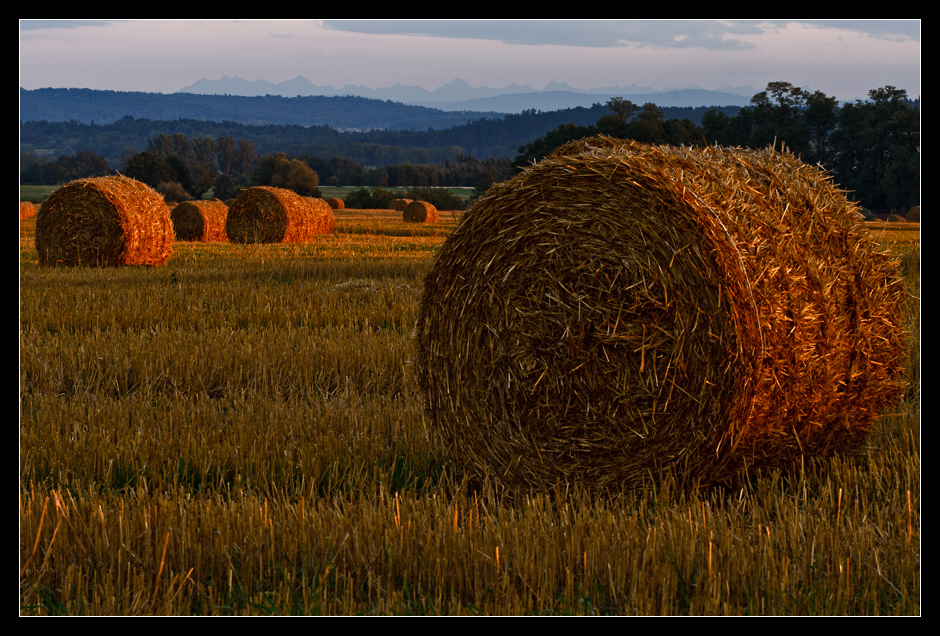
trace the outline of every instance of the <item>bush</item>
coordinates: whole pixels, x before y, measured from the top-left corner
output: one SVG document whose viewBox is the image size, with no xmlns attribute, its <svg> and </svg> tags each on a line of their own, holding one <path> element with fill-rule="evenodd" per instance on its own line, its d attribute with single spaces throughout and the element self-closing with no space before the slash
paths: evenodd
<svg viewBox="0 0 940 636">
<path fill-rule="evenodd" d="M 436 188 L 409 188 L 401 198 L 423 201 L 430 203 L 438 210 L 465 210 L 465 205 L 463 200 L 448 190 Z"/>
<path fill-rule="evenodd" d="M 356 209 L 387 209 L 392 200 L 404 197 L 401 191 L 386 190 L 382 188 L 374 188 L 368 189 L 361 187 L 344 198 L 345 207 Z"/>
</svg>

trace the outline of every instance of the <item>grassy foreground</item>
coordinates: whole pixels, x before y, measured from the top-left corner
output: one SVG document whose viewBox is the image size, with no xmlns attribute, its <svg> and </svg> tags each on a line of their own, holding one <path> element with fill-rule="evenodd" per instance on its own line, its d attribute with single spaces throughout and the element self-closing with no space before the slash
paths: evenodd
<svg viewBox="0 0 940 636">
<path fill-rule="evenodd" d="M 373 614 L 916 615 L 920 613 L 920 523 L 919 230 L 882 233 L 882 240 L 901 254 L 913 298 L 907 316 L 912 336 L 907 400 L 879 422 L 862 452 L 807 463 L 800 474 L 757 473 L 736 488 L 680 492 L 667 483 L 657 490 L 602 501 L 569 491 L 509 503 L 487 488 L 474 489 L 427 435 L 415 379 L 412 334 L 424 271 L 455 220 L 446 212 L 437 226 L 407 226 L 394 213 L 338 210 L 336 234 L 307 245 L 250 246 L 177 242 L 168 265 L 160 268 L 39 269 L 33 239 L 34 218 L 20 222 L 20 614 Z"/>
</svg>

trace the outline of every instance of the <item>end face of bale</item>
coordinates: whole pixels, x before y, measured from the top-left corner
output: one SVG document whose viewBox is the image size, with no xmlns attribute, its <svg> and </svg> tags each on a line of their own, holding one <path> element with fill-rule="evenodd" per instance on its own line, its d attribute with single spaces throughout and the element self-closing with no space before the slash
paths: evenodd
<svg viewBox="0 0 940 636">
<path fill-rule="evenodd" d="M 412 202 L 412 199 L 401 198 L 399 199 L 393 199 L 389 204 L 389 208 L 398 211 L 404 211 L 405 207 Z"/>
<path fill-rule="evenodd" d="M 342 199 L 334 197 L 326 200 L 329 205 L 332 209 L 344 209 L 344 202 Z"/>
<path fill-rule="evenodd" d="M 304 197 L 290 190 L 263 186 L 243 190 L 229 209 L 226 225 L 226 234 L 231 241 L 237 243 L 299 243 L 312 241 L 317 235 L 333 233 L 335 219 L 331 207 L 322 199 Z"/>
<path fill-rule="evenodd" d="M 216 199 L 209 201 L 187 201 L 174 206 L 170 213 L 177 240 L 186 241 L 217 242 L 227 242 L 228 238 L 225 229 L 228 212 L 228 207 L 221 201 Z"/>
<path fill-rule="evenodd" d="M 412 201 L 405 206 L 403 210 L 403 220 L 407 222 L 424 223 L 432 223 L 437 222 L 439 217 L 437 209 L 433 204 L 422 201 Z"/>
<path fill-rule="evenodd" d="M 665 470 L 684 481 L 713 485 L 736 477 L 742 469 L 787 464 L 800 456 L 822 456 L 860 444 L 875 418 L 900 396 L 902 288 L 895 263 L 870 240 L 843 194 L 819 171 L 786 154 L 735 150 L 653 147 L 602 138 L 582 142 L 493 188 L 465 213 L 438 253 L 426 279 L 416 328 L 418 373 L 431 429 L 469 472 L 514 490 L 547 489 L 573 484 L 593 490 L 639 487 Z"/>
<path fill-rule="evenodd" d="M 83 179 L 66 184 L 51 194 L 37 214 L 36 243 L 40 264 L 45 266 L 74 265 L 110 266 L 125 265 L 164 265 L 172 253 L 174 234 L 169 210 L 162 196 L 143 183 L 123 176 Z"/>
</svg>

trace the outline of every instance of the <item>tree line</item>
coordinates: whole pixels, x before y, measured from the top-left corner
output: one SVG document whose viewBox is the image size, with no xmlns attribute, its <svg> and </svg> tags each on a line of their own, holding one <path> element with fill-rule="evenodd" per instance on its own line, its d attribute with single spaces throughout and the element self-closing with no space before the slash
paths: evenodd
<svg viewBox="0 0 940 636">
<path fill-rule="evenodd" d="M 903 212 L 920 203 L 920 100 L 910 100 L 904 90 L 889 86 L 869 91 L 869 99 L 839 105 L 837 100 L 819 91 L 811 93 L 786 82 L 770 82 L 766 89 L 752 97 L 750 105 L 731 115 L 714 109 L 706 112 L 700 125 L 688 120 L 666 119 L 654 103 L 640 106 L 621 98 L 613 98 L 607 105 L 610 112 L 600 117 L 593 125 L 581 126 L 572 123 L 559 126 L 540 138 L 521 147 L 512 165 L 515 171 L 542 158 L 566 142 L 598 134 L 656 144 L 713 145 L 752 148 L 776 147 L 790 150 L 805 162 L 825 168 L 849 197 L 875 213 Z"/>
<path fill-rule="evenodd" d="M 822 165 L 853 200 L 876 212 L 905 211 L 920 202 L 920 102 L 908 99 L 905 91 L 889 86 L 869 91 L 870 99 L 839 105 L 836 99 L 818 91 L 811 93 L 786 82 L 772 82 L 745 107 L 737 109 L 710 109 L 692 114 L 696 118 L 669 116 L 653 103 L 638 105 L 620 97 L 589 109 L 569 109 L 574 121 L 558 124 L 534 140 L 516 147 L 515 157 L 477 159 L 460 145 L 474 129 L 485 137 L 507 129 L 530 130 L 534 121 L 547 121 L 534 111 L 508 117 L 499 124 L 485 119 L 451 131 L 391 131 L 344 141 L 340 153 L 324 153 L 320 143 L 295 144 L 288 149 L 263 152 L 257 146 L 300 127 L 275 126 L 255 128 L 251 137 L 157 132 L 149 137 L 144 152 L 124 148 L 120 171 L 157 188 L 170 200 L 201 197 L 211 191 L 217 198 L 228 199 L 244 186 L 285 184 L 303 194 L 315 195 L 320 184 L 389 188 L 475 187 L 479 193 L 569 141 L 599 134 L 649 143 L 698 145 L 707 144 L 756 148 L 770 146 L 785 147 L 809 163 Z M 112 172 L 106 157 L 82 149 L 49 162 L 21 152 L 21 184 L 53 184 Z M 86 125 L 30 121 L 47 134 L 62 136 L 85 130 Z M 425 141 L 433 136 L 437 143 L 455 143 L 435 150 L 391 145 Z M 315 134 L 334 140 L 343 133 L 324 127 Z M 138 130 L 142 122 L 126 116 L 121 125 Z M 203 131 L 205 123 L 177 122 L 184 129 L 191 124 L 194 131 Z M 409 158 L 390 163 L 394 156 Z"/>
</svg>

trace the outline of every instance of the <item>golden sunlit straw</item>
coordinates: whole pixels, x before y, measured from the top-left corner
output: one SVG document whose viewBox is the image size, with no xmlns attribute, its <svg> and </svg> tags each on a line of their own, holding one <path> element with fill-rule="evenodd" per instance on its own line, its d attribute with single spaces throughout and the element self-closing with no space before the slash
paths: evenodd
<svg viewBox="0 0 940 636">
<path fill-rule="evenodd" d="M 317 235 L 332 234 L 335 222 L 332 208 L 322 199 L 304 197 L 290 190 L 263 186 L 257 186 L 241 191 L 229 209 L 226 224 L 226 232 L 230 241 L 234 243 L 302 243 L 312 241 Z"/>
<path fill-rule="evenodd" d="M 53 192 L 39 210 L 36 220 L 36 243 L 40 264 L 47 266 L 91 265 L 96 266 L 141 265 L 157 266 L 164 265 L 172 253 L 174 235 L 170 212 L 161 196 L 144 183 L 122 176 L 83 179 L 71 182 Z"/>
<path fill-rule="evenodd" d="M 465 213 L 441 248 L 427 277 L 417 323 L 419 383 L 425 396 L 428 427 L 471 474 L 513 490 L 548 489 L 577 483 L 591 489 L 634 487 L 673 471 L 680 482 L 717 483 L 729 480 L 746 467 L 777 466 L 858 446 L 881 411 L 900 398 L 903 336 L 900 311 L 904 296 L 897 265 L 866 233 L 855 207 L 823 172 L 781 151 L 652 146 L 601 137 L 570 143 L 509 181 L 495 185 Z"/>
<path fill-rule="evenodd" d="M 225 242 L 229 240 L 225 230 L 228 211 L 228 207 L 221 201 L 217 199 L 201 201 L 185 201 L 174 207 L 171 213 L 176 240 L 189 241 L 216 242 Z"/>
</svg>

